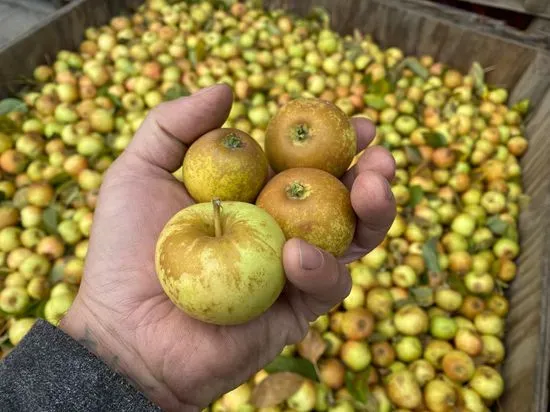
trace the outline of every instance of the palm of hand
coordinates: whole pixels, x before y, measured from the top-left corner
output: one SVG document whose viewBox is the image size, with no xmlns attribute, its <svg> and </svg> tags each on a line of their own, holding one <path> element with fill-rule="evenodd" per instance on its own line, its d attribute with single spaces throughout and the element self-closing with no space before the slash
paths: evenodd
<svg viewBox="0 0 550 412">
<path fill-rule="evenodd" d="M 184 147 L 181 141 L 188 144 L 205 132 L 220 126 L 227 115 L 230 98 L 225 87 L 202 94 L 203 112 L 206 106 L 212 112 L 201 115 L 200 96 L 193 97 L 195 103 L 180 104 L 180 116 L 187 109 L 187 119 L 191 118 L 204 125 L 182 139 L 174 129 L 186 120 L 169 118 L 169 106 L 157 110 L 157 118 L 144 125 L 128 149 L 111 168 L 104 180 L 95 216 L 84 279 L 72 312 L 86 312 L 88 323 L 97 323 L 107 337 L 104 341 L 110 355 L 99 353 L 112 367 L 123 373 L 152 400 L 168 410 L 206 406 L 212 400 L 245 380 L 276 356 L 286 344 L 295 343 L 305 334 L 309 322 L 343 299 L 349 290 L 350 282 L 345 268 L 329 255 L 323 253 L 323 265 L 310 275 L 321 276 L 313 286 L 299 265 L 302 257 L 296 242 L 285 246 L 285 270 L 290 281 L 281 297 L 264 315 L 245 325 L 222 327 L 203 323 L 189 317 L 175 307 L 164 293 L 155 273 L 154 256 L 156 240 L 167 221 L 177 212 L 194 203 L 183 186 L 170 173 L 180 166 Z M 370 163 L 380 163 L 370 172 L 361 163 L 343 180 L 350 186 L 356 186 L 362 166 L 370 175 L 371 193 L 352 194 L 352 204 L 362 201 L 361 195 L 366 198 L 381 198 L 379 206 L 387 209 L 372 217 L 381 227 L 369 228 L 362 215 L 370 211 L 356 211 L 360 220 L 356 241 L 350 250 L 347 261 L 364 254 L 381 241 L 395 214 L 395 205 L 387 193 L 387 180 L 392 178 L 394 165 L 388 154 L 371 152 Z M 373 136 L 365 136 L 361 145 L 365 146 Z M 369 192 L 367 183 L 363 191 Z"/>
</svg>

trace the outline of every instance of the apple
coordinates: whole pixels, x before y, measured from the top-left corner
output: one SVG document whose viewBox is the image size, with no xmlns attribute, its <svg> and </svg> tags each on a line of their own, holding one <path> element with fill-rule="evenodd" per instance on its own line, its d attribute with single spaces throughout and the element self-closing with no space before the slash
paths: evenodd
<svg viewBox="0 0 550 412">
<path fill-rule="evenodd" d="M 209 202 L 216 198 L 226 201 L 254 202 L 267 181 L 269 169 L 267 159 L 260 145 L 250 136 L 244 132 L 236 129 L 224 128 L 211 131 L 200 138 L 189 148 L 183 163 L 183 181 L 188 191 L 196 202 Z"/>
<path fill-rule="evenodd" d="M 265 149 L 270 164 L 277 173 L 292 168 L 316 168 L 332 174 L 338 178 L 342 177 L 352 163 L 357 150 L 357 139 L 355 130 L 348 117 L 342 110 L 332 103 L 318 99 L 301 98 L 292 101 L 282 107 L 269 123 L 266 132 Z"/>
<path fill-rule="evenodd" d="M 245 323 L 257 317 L 267 310 L 278 298 L 285 284 L 285 276 L 282 259 L 285 236 L 275 220 L 264 210 L 254 205 L 243 202 L 222 202 L 216 199 L 209 203 L 199 203 L 182 210 L 172 217 L 164 227 L 157 241 L 155 259 L 157 275 L 166 294 L 176 306 L 190 316 L 203 322 L 221 325 L 232 325 Z"/>
<path fill-rule="evenodd" d="M 332 175 L 322 170 L 309 168 L 296 168 L 283 171 L 274 177 L 264 188 L 258 197 L 256 204 L 272 215 L 282 228 L 287 238 L 300 238 L 336 256 L 341 256 L 347 251 L 353 239 L 356 225 L 356 217 L 352 207 L 349 192 L 343 183 Z"/>
</svg>

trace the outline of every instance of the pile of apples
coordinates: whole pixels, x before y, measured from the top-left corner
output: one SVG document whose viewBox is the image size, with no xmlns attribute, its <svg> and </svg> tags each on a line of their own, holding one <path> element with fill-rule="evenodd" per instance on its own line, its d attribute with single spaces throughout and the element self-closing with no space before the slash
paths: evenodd
<svg viewBox="0 0 550 412">
<path fill-rule="evenodd" d="M 114 17 L 107 26 L 89 28 L 77 51 L 61 50 L 51 65 L 39 66 L 18 96 L 0 101 L 0 333 L 0 347 L 4 356 L 17 345 L 39 316 L 56 325 L 73 301 L 81 280 L 97 196 L 105 172 L 127 146 L 151 107 L 223 81 L 234 89 L 235 101 L 224 128 L 234 132 L 216 132 L 197 141 L 197 149 L 222 141 L 223 148 L 244 153 L 256 185 L 239 186 L 239 178 L 223 185 L 243 196 L 238 203 L 249 203 L 249 220 L 265 218 L 283 233 L 276 240 L 296 235 L 297 222 L 289 206 L 314 201 L 309 186 L 322 187 L 325 198 L 314 203 L 318 219 L 339 221 L 346 236 L 353 232 L 348 196 L 336 182 L 356 153 L 340 125 L 342 148 L 309 145 L 311 152 L 295 155 L 323 161 L 297 167 L 292 152 L 268 125 L 280 115 L 293 119 L 284 109 L 303 99 L 330 102 L 347 117 L 366 116 L 378 126 L 374 143 L 390 149 L 398 169 L 392 187 L 399 213 L 384 242 L 362 259 L 349 265 L 354 287 L 343 303 L 314 322 L 304 342 L 286 348 L 278 358 L 244 384 L 214 402 L 209 409 L 217 411 L 486 411 L 495 406 L 505 387 L 499 369 L 505 358 L 504 338 L 509 307 L 506 290 L 517 274 L 519 214 L 529 201 L 522 191 L 520 158 L 528 148 L 523 126 L 530 102 L 508 103 L 508 90 L 487 86 L 484 68 L 474 63 L 469 73 L 461 73 L 427 56 L 410 57 L 397 48 L 381 49 L 370 37 L 357 32 L 345 37 L 331 31 L 329 15 L 317 8 L 305 19 L 280 10 L 265 11 L 251 2 L 149 0 L 132 15 Z M 212 203 L 212 194 L 203 192 L 196 169 L 204 167 L 199 149 L 175 175 L 203 205 L 216 235 L 216 212 L 224 234 L 224 219 L 231 215 L 230 199 Z M 276 285 L 251 308 L 241 308 L 243 320 L 267 307 L 283 281 L 279 259 L 271 260 Z M 339 255 L 350 239 L 311 230 L 311 241 Z M 303 122 L 293 129 L 293 141 L 307 140 L 312 130 Z M 268 164 L 277 175 L 266 184 Z M 323 118 L 321 128 L 330 124 Z M 297 172 L 301 168 L 317 170 Z"/>
</svg>

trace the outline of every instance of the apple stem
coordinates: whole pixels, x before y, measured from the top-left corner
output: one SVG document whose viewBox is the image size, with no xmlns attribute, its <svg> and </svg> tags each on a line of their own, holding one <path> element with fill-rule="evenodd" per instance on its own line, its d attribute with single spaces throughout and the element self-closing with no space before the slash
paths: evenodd
<svg viewBox="0 0 550 412">
<path fill-rule="evenodd" d="M 221 216 L 221 203 L 220 199 L 214 199 L 213 201 L 214 215 L 214 221 L 215 237 L 221 237 L 223 233 L 222 231 Z"/>
</svg>

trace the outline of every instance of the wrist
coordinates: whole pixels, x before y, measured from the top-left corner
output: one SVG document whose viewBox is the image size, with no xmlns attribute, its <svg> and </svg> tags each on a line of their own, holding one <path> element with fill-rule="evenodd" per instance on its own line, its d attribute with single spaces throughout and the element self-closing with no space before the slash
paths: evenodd
<svg viewBox="0 0 550 412">
<path fill-rule="evenodd" d="M 141 392 L 149 399 L 167 411 L 200 412 L 200 407 L 182 404 L 176 396 L 164 385 L 159 382 L 150 371 L 147 365 L 139 354 L 134 351 L 132 345 L 120 338 L 123 326 L 119 324 L 115 328 L 105 323 L 102 319 L 109 319 L 109 316 L 105 317 L 99 316 L 89 309 L 85 303 L 78 297 L 60 323 L 58 327 L 105 363 L 109 368 L 123 377 L 137 390 Z"/>
</svg>

